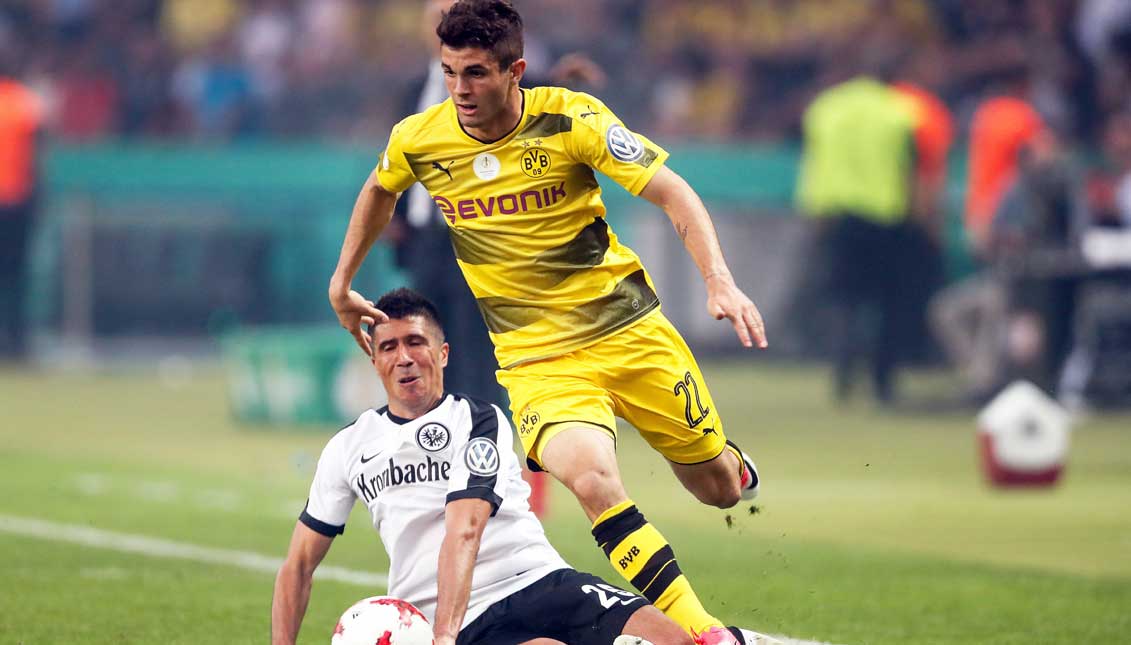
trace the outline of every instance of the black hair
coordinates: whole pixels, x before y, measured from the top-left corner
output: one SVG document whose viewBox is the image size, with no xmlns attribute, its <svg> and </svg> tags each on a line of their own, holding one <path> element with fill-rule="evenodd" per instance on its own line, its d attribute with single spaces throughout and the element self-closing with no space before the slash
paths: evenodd
<svg viewBox="0 0 1131 645">
<path fill-rule="evenodd" d="M 505 70 L 524 54 L 523 19 L 508 0 L 459 0 L 443 15 L 436 32 L 442 44 L 454 49 L 473 47 L 489 51 L 498 62 L 500 70 Z"/>
<path fill-rule="evenodd" d="M 444 337 L 444 330 L 440 320 L 438 311 L 434 304 L 421 294 L 409 288 L 401 287 L 385 293 L 375 304 L 376 308 L 382 311 L 391 319 L 402 319 L 414 316 L 419 316 L 431 322 L 439 330 L 441 341 Z M 371 334 L 374 329 L 370 327 Z"/>
</svg>

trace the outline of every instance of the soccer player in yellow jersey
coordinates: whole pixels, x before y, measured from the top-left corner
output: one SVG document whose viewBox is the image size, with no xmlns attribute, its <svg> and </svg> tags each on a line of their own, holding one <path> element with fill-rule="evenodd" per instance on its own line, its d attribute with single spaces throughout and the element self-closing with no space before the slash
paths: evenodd
<svg viewBox="0 0 1131 645">
<path fill-rule="evenodd" d="M 667 459 L 680 482 L 702 502 L 724 508 L 757 494 L 759 480 L 752 461 L 725 437 L 721 420 L 695 360 L 680 335 L 661 313 L 653 283 L 637 257 L 608 227 L 595 170 L 665 210 L 706 281 L 708 314 L 730 320 L 744 347 L 767 347 L 762 319 L 753 302 L 734 284 L 708 213 L 689 184 L 664 165 L 668 152 L 625 126 L 603 103 L 591 96 L 553 87 L 519 88 L 525 68 L 521 17 L 506 0 L 459 0 L 445 13 L 437 32 L 441 42 L 441 61 L 451 99 L 400 121 L 357 199 L 328 294 L 342 325 L 369 352 L 368 325 L 385 321 L 385 315 L 350 286 L 363 258 L 390 219 L 397 196 L 417 181 L 426 187 L 448 224 L 459 267 L 477 300 L 496 349 L 499 382 L 508 390 L 521 443 L 531 467 L 548 471 L 574 493 L 593 525 L 593 534 L 615 568 L 646 597 L 704 644 L 757 642 L 755 633 L 726 627 L 704 609 L 678 565 L 669 544 L 626 496 L 615 458 L 616 416 L 628 421 Z"/>
</svg>

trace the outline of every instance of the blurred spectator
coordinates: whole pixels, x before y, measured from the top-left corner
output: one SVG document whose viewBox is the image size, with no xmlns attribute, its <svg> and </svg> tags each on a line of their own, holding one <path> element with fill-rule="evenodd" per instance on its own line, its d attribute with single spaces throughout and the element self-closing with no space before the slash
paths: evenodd
<svg viewBox="0 0 1131 645">
<path fill-rule="evenodd" d="M 1107 266 L 1097 267 L 1098 273 L 1089 274 L 1081 288 L 1073 321 L 1073 346 L 1060 377 L 1057 396 L 1072 410 L 1094 404 L 1111 403 L 1131 396 L 1131 111 L 1112 115 L 1104 127 L 1103 161 L 1088 180 L 1087 200 L 1090 217 L 1081 237 L 1103 238 L 1109 260 Z"/>
<path fill-rule="evenodd" d="M 839 401 L 848 398 L 854 382 L 854 367 L 863 353 L 870 363 L 874 397 L 883 404 L 891 403 L 895 396 L 894 371 L 909 321 L 906 277 L 911 259 L 906 253 L 907 232 L 916 180 L 912 152 L 916 113 L 912 104 L 888 85 L 894 72 L 894 50 L 874 49 L 867 54 L 870 65 L 866 73 L 822 92 L 804 114 L 805 147 L 798 187 L 799 206 L 817 223 L 815 243 L 818 277 L 816 289 L 832 307 L 829 323 L 834 355 L 834 392 Z"/>
<path fill-rule="evenodd" d="M 236 0 L 164 0 L 162 5 L 161 24 L 163 37 L 179 55 L 192 55 L 204 49 L 231 31 L 237 23 L 241 10 L 241 3 Z"/>
<path fill-rule="evenodd" d="M 57 131 L 61 136 L 75 140 L 97 139 L 112 134 L 117 123 L 120 99 L 118 86 L 90 40 L 69 47 L 62 64 L 55 88 L 57 99 Z"/>
<path fill-rule="evenodd" d="M 1131 4 L 1123 0 L 1082 0 L 1077 13 L 1076 32 L 1081 46 L 1097 65 L 1114 55 L 1118 45 L 1117 40 L 1131 28 Z"/>
<path fill-rule="evenodd" d="M 1114 117 L 1108 135 L 1108 144 L 1110 152 L 1117 165 L 1117 176 L 1115 184 L 1114 205 L 1114 220 L 1120 228 L 1131 229 L 1131 110 Z"/>
<path fill-rule="evenodd" d="M 155 32 L 140 29 L 126 44 L 127 50 L 119 78 L 121 115 L 118 121 L 119 132 L 128 135 L 154 136 L 171 134 L 181 127 L 181 115 L 173 99 L 170 83 L 172 61 Z"/>
<path fill-rule="evenodd" d="M 0 357 L 20 360 L 26 353 L 26 323 L 24 295 L 28 240 L 32 229 L 37 199 L 37 138 L 42 118 L 42 108 L 36 96 L 12 75 L 12 55 L 0 42 Z"/>
<path fill-rule="evenodd" d="M 991 397 L 1002 385 L 1016 378 L 1025 378 L 1052 392 L 1068 352 L 1078 268 L 1076 250 L 1082 217 L 1080 177 L 1062 144 L 1050 130 L 1040 130 L 1018 153 L 1016 174 L 1000 199 L 986 236 L 982 257 L 985 268 L 978 274 L 943 291 L 932 304 L 932 322 L 949 355 L 967 378 L 969 402 L 979 403 Z"/>
<path fill-rule="evenodd" d="M 205 136 L 229 138 L 254 131 L 257 126 L 252 80 L 246 68 L 240 64 L 233 42 L 226 36 L 221 36 L 209 46 L 204 55 L 184 60 L 174 76 L 173 92 L 181 107 L 190 117 L 196 131 Z"/>
<path fill-rule="evenodd" d="M 933 299 L 929 307 L 931 326 L 951 362 L 957 367 L 966 381 L 967 397 L 975 401 L 982 400 L 994 392 L 1003 377 L 1002 356 L 1008 333 L 1007 313 L 1009 306 L 1008 288 L 996 271 L 1003 247 L 1020 246 L 1024 240 L 1005 239 L 1015 230 L 994 223 L 1003 198 L 1010 189 L 1019 190 L 1017 179 L 1023 151 L 1046 131 L 1043 121 L 1028 101 L 1029 77 L 1026 69 L 1014 68 L 1000 76 L 989 97 L 978 105 L 969 128 L 969 159 L 964 222 L 967 242 L 980 267 L 976 274 L 946 288 Z M 1023 329 L 1024 322 L 1014 328 Z"/>
<path fill-rule="evenodd" d="M 1017 177 L 1002 199 L 992 227 L 998 262 L 1008 290 L 1007 342 L 1005 348 L 1007 380 L 1023 376 L 1051 393 L 1069 349 L 1071 324 L 1078 273 L 1075 258 L 1081 228 L 1084 222 L 1081 179 L 1077 169 L 1058 138 L 1048 129 L 1038 134 L 1022 152 Z"/>
<path fill-rule="evenodd" d="M 938 49 L 925 44 L 911 55 L 894 88 L 912 104 L 914 111 L 915 174 L 916 178 L 912 209 L 915 216 L 908 222 L 905 253 L 909 259 L 906 268 L 906 290 L 910 315 L 906 324 L 911 327 L 904 336 L 909 345 L 902 350 L 907 357 L 926 357 L 931 346 L 925 313 L 931 298 L 943 286 L 944 274 L 942 246 L 944 215 L 942 198 L 946 183 L 949 151 L 954 137 L 953 119 L 946 105 L 936 93 L 942 87 L 942 77 L 936 64 Z"/>
<path fill-rule="evenodd" d="M 295 22 L 285 0 L 256 0 L 245 15 L 238 29 L 238 37 L 241 59 L 248 69 L 252 82 L 253 91 L 260 100 L 269 103 L 276 101 L 286 89 L 288 60 L 290 45 L 296 34 Z"/>
<path fill-rule="evenodd" d="M 565 52 L 586 51 L 607 72 L 618 112 L 633 114 L 633 123 L 671 138 L 780 141 L 798 137 L 802 111 L 816 92 L 850 76 L 864 43 L 876 39 L 931 51 L 933 66 L 946 74 L 932 90 L 964 121 L 972 102 L 1001 71 L 1026 64 L 1034 70 L 1032 103 L 1051 124 L 1076 137 L 1089 137 L 1105 115 L 1122 108 L 1131 92 L 1131 21 L 1125 0 L 1016 0 L 993 3 L 974 0 L 608 0 L 527 0 L 531 32 L 526 58 L 533 68 L 546 69 Z M 417 62 L 428 53 L 414 37 L 420 0 L 73 0 L 45 2 L 20 0 L 0 5 L 20 45 L 23 69 L 39 73 L 36 85 L 74 106 L 89 96 L 94 102 L 88 117 L 71 106 L 47 124 L 53 134 L 86 138 L 108 134 L 228 137 L 260 132 L 273 136 L 324 137 L 352 141 L 382 136 L 398 117 L 397 106 L 408 97 Z M 218 110 L 223 116 L 202 113 L 193 78 L 206 65 L 227 90 L 246 82 L 250 96 Z M 169 98 L 173 87 L 185 98 L 186 82 L 193 98 L 180 103 Z M 217 49 L 228 49 L 223 67 L 216 67 Z"/>
<path fill-rule="evenodd" d="M 975 112 L 970 126 L 969 169 L 966 197 L 965 223 L 967 235 L 977 256 L 984 255 L 988 250 L 990 227 L 1002 196 L 1015 180 L 1020 153 L 1045 127 L 1041 117 L 1027 100 L 1029 87 L 1027 71 L 1018 67 L 1002 78 L 1000 92 L 981 102 Z"/>
<path fill-rule="evenodd" d="M 915 210 L 930 215 L 929 232 L 936 240 L 940 236 L 942 197 L 947 177 L 949 152 L 954 138 L 953 116 L 940 95 L 942 81 L 939 76 L 940 68 L 936 63 L 941 52 L 937 47 L 928 46 L 914 52 L 894 85 L 895 89 L 906 97 L 913 104 L 915 113 L 914 132 L 916 173 L 919 179 Z"/>
</svg>

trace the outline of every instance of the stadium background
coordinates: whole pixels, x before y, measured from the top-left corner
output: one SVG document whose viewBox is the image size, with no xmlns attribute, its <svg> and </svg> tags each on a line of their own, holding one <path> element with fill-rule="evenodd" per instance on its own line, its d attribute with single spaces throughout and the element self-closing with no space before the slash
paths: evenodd
<svg viewBox="0 0 1131 645">
<path fill-rule="evenodd" d="M 335 327 L 324 293 L 352 201 L 428 56 L 417 36 L 417 2 L 338 0 L 9 0 L 0 7 L 0 45 L 47 106 L 40 215 L 32 244 L 28 316 L 34 331 L 31 362 L 0 366 L 0 478 L 9 494 L 0 507 L 0 531 L 9 582 L 0 593 L 2 640 L 21 643 L 263 642 L 271 577 L 242 567 L 93 547 L 76 527 L 280 557 L 322 441 L 358 396 L 342 396 L 338 359 L 353 352 L 349 337 Z M 758 506 L 725 513 L 699 508 L 628 431 L 620 451 L 630 489 L 667 532 L 703 593 L 728 619 L 760 630 L 843 643 L 997 643 L 1128 642 L 1131 441 L 1125 412 L 1092 412 L 1076 426 L 1066 479 L 1053 491 L 1004 493 L 987 488 L 978 471 L 972 410 L 879 410 L 863 402 L 840 408 L 829 402 L 824 370 L 810 361 L 822 339 L 805 337 L 786 317 L 792 287 L 804 265 L 801 221 L 792 209 L 802 111 L 817 91 L 852 74 L 865 36 L 908 44 L 908 70 L 927 71 L 958 125 L 945 200 L 949 275 L 970 271 L 961 229 L 966 131 L 971 113 L 1001 75 L 1022 66 L 1032 74 L 1032 100 L 1069 145 L 1082 176 L 1101 169 L 1103 122 L 1128 106 L 1131 11 L 1119 0 L 981 2 L 966 0 L 530 1 L 517 3 L 528 20 L 528 59 L 545 72 L 562 53 L 585 51 L 610 77 L 597 93 L 632 126 L 673 150 L 673 164 L 708 201 L 736 276 L 768 317 L 773 353 L 735 356 L 731 330 L 702 315 L 703 289 L 665 217 L 606 183 L 612 226 L 645 258 L 671 317 L 707 361 L 705 372 L 740 444 L 752 446 L 766 471 L 767 491 Z M 576 566 L 605 572 L 574 503 L 554 487 L 547 523 L 551 539 Z M 322 642 L 339 610 L 377 588 L 327 580 L 316 590 L 304 642 Z M 380 573 L 384 558 L 359 514 L 330 560 L 337 566 Z M 367 294 L 404 282 L 389 248 L 379 245 L 358 279 Z M 956 378 L 935 361 L 909 375 L 908 398 L 930 398 L 956 390 Z"/>
</svg>

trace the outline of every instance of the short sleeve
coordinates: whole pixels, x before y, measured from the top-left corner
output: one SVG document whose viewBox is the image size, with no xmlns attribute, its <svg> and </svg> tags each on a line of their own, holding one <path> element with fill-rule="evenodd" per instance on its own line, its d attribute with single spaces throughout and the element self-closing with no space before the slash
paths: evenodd
<svg viewBox="0 0 1131 645">
<path fill-rule="evenodd" d="M 320 458 L 310 490 L 306 507 L 300 516 L 300 521 L 313 530 L 330 538 L 342 533 L 356 497 L 346 479 L 347 475 L 342 454 L 343 446 L 338 435 L 330 441 L 324 449 Z"/>
<path fill-rule="evenodd" d="M 503 500 L 506 484 L 505 478 L 500 476 L 500 471 L 504 466 L 505 457 L 513 454 L 513 435 L 509 423 L 499 408 L 492 404 L 472 399 L 465 399 L 469 406 L 470 418 L 468 431 L 456 433 L 451 473 L 446 502 L 470 498 L 484 499 L 492 505 L 492 516 L 496 513 Z"/>
<path fill-rule="evenodd" d="M 642 135 L 629 130 L 617 116 L 596 98 L 580 93 L 572 102 L 571 117 L 575 126 L 572 131 L 572 153 L 576 161 L 586 164 L 611 178 L 633 195 L 638 195 L 662 166 L 668 157 L 668 152 Z"/>
<path fill-rule="evenodd" d="M 382 153 L 375 172 L 379 183 L 387 191 L 394 193 L 401 193 L 417 181 L 417 180 L 405 156 L 403 148 L 408 128 L 405 121 L 401 121 L 392 130 L 387 147 Z"/>
</svg>

